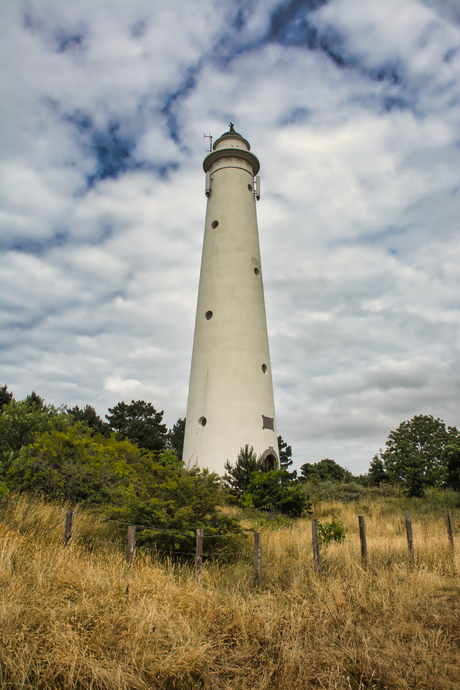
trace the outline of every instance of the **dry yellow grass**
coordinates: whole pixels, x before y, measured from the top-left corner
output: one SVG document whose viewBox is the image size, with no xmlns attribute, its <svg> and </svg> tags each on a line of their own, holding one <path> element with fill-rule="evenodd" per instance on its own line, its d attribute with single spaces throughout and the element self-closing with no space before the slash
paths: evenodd
<svg viewBox="0 0 460 690">
<path fill-rule="evenodd" d="M 323 571 L 318 577 L 314 572 L 311 553 L 311 526 L 309 520 L 263 533 L 263 588 L 258 592 L 253 588 L 251 555 L 242 557 L 238 563 L 205 563 L 202 584 L 196 584 L 192 566 L 166 563 L 138 553 L 134 569 L 126 571 L 123 548 L 95 543 L 93 550 L 77 539 L 68 551 L 62 547 L 63 513 L 44 505 L 11 504 L 0 513 L 0 587 L 1 687 L 30 689 L 170 689 L 249 690 L 326 688 L 339 690 L 402 689 L 448 690 L 460 687 L 460 606 L 459 559 L 449 552 L 443 516 L 414 519 L 415 564 L 408 561 L 403 517 L 381 500 L 366 506 L 369 558 L 367 570 L 361 566 L 356 515 L 364 506 L 323 503 L 318 516 L 322 521 L 336 514 L 349 530 L 344 544 L 330 546 L 322 554 Z M 80 537 L 110 540 L 110 530 L 93 520 L 77 519 Z M 454 523 L 458 533 L 458 512 L 454 512 Z"/>
</svg>

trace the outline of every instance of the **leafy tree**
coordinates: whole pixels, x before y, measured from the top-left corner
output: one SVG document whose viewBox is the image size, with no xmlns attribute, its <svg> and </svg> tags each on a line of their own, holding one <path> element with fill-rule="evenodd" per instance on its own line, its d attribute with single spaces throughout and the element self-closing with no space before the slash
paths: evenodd
<svg viewBox="0 0 460 690">
<path fill-rule="evenodd" d="M 62 409 L 57 409 L 52 406 L 42 406 L 33 401 L 29 397 L 22 401 L 11 400 L 11 402 L 3 407 L 0 417 L 0 466 L 5 474 L 22 447 L 30 444 L 34 439 L 35 434 L 40 434 L 53 429 L 65 431 L 71 426 L 71 421 Z"/>
<path fill-rule="evenodd" d="M 288 468 L 292 466 L 293 462 L 292 457 L 292 447 L 286 443 L 280 434 L 278 437 L 279 458 L 280 464 L 280 469 L 288 470 Z M 297 471 L 295 470 L 292 472 L 287 472 L 288 481 L 295 480 L 297 476 Z"/>
<path fill-rule="evenodd" d="M 301 481 L 345 481 L 343 480 L 350 481 L 352 478 L 352 474 L 347 470 L 343 468 L 337 463 L 334 460 L 325 458 L 314 464 L 306 463 L 302 465 L 300 469 L 301 475 L 300 477 Z"/>
<path fill-rule="evenodd" d="M 121 440 L 126 438 L 135 443 L 141 448 L 154 451 L 165 450 L 167 441 L 167 427 L 162 422 L 164 412 L 157 412 L 151 403 L 139 400 L 137 401 L 132 400 L 129 405 L 123 402 L 118 403 L 114 408 L 109 408 L 109 414 L 105 416 L 109 423 L 111 429 L 117 432 L 117 437 Z"/>
<path fill-rule="evenodd" d="M 67 410 L 67 414 L 76 422 L 81 422 L 84 424 L 95 433 L 101 434 L 106 437 L 110 437 L 110 429 L 109 424 L 103 421 L 92 406 L 86 405 L 84 409 L 81 409 L 77 406 Z"/>
<path fill-rule="evenodd" d="M 168 440 L 170 445 L 176 452 L 178 458 L 182 460 L 186 419 L 180 418 L 169 432 L 168 436 Z"/>
<path fill-rule="evenodd" d="M 399 483 L 403 485 L 408 496 L 419 497 L 423 496 L 427 485 L 433 486 L 438 483 L 434 479 L 434 473 L 430 476 L 426 473 L 427 465 L 423 457 L 414 453 L 412 448 L 408 442 L 404 441 L 400 441 L 398 445 L 397 454 L 397 458 L 392 459 L 392 465 L 386 467 L 388 476 Z"/>
<path fill-rule="evenodd" d="M 456 491 L 460 491 L 460 437 L 456 436 L 445 446 L 442 454 L 445 463 L 446 477 L 446 486 L 455 490 Z"/>
<path fill-rule="evenodd" d="M 249 485 L 253 473 L 256 472 L 262 473 L 264 470 L 264 463 L 256 454 L 253 447 L 247 444 L 241 448 L 234 467 L 227 459 L 225 465 L 226 473 L 224 477 L 224 481 L 227 485 L 232 493 L 238 495 L 246 491 Z"/>
<path fill-rule="evenodd" d="M 454 427 L 447 427 L 441 419 L 435 419 L 430 415 L 416 415 L 409 421 L 402 422 L 396 430 L 391 432 L 386 443 L 386 449 L 381 455 L 386 476 L 390 482 L 402 484 L 405 488 L 406 493 L 411 496 L 422 496 L 426 486 L 442 486 L 446 480 L 445 458 L 443 454 L 444 448 L 459 435 L 459 431 Z"/>
<path fill-rule="evenodd" d="M 126 479 L 130 479 L 134 473 L 132 467 L 142 454 L 140 449 L 126 440 L 117 442 L 114 434 L 109 438 L 94 434 L 87 426 L 81 423 L 76 424 L 64 430 L 53 429 L 38 436 L 33 443 L 23 446 L 8 472 L 7 479 L 9 485 L 13 490 L 37 492 L 49 498 L 70 501 L 74 503 L 85 501 L 104 503 L 110 499 L 111 491 Z"/>
<path fill-rule="evenodd" d="M 8 389 L 8 385 L 4 385 L 0 387 L 0 414 L 4 405 L 8 405 L 13 399 L 13 393 L 9 392 Z"/>
<path fill-rule="evenodd" d="M 268 472 L 262 473 L 255 471 L 252 475 L 246 491 L 239 501 L 240 505 L 245 508 L 267 511 L 277 511 L 292 517 L 299 517 L 305 512 L 311 512 L 311 505 L 303 487 L 289 485 L 288 481 L 285 476 L 286 470 L 273 470 Z"/>
</svg>

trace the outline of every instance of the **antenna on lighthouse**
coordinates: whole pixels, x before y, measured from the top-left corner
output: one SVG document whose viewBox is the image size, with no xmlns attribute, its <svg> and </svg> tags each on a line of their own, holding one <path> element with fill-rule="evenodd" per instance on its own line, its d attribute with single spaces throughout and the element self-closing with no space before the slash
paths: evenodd
<svg viewBox="0 0 460 690">
<path fill-rule="evenodd" d="M 204 139 L 208 138 L 209 140 L 209 148 L 208 152 L 212 152 L 212 136 L 210 132 L 208 135 L 204 134 Z"/>
</svg>

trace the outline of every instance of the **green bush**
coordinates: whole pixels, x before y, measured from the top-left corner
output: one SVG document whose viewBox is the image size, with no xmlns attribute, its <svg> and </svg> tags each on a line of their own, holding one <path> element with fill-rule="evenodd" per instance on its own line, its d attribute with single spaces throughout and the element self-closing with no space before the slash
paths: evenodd
<svg viewBox="0 0 460 690">
<path fill-rule="evenodd" d="M 157 452 L 144 450 L 127 440 L 117 440 L 114 432 L 109 438 L 96 434 L 84 424 L 77 423 L 65 431 L 51 430 L 37 437 L 35 441 L 20 450 L 7 475 L 10 488 L 16 491 L 39 494 L 53 500 L 99 506 L 108 519 L 144 526 L 135 534 L 138 545 L 178 554 L 193 553 L 195 549 L 197 528 L 205 529 L 205 552 L 216 554 L 240 549 L 242 528 L 237 520 L 223 514 L 217 508 L 223 502 L 219 476 L 197 468 L 185 469 L 173 449 Z"/>
<path fill-rule="evenodd" d="M 204 528 L 204 554 L 227 554 L 242 548 L 243 542 L 241 536 L 242 528 L 237 519 L 223 514 L 218 508 L 222 503 L 222 494 L 219 476 L 206 470 L 201 470 L 195 467 L 188 469 L 172 464 L 162 464 L 151 454 L 142 454 L 133 467 L 134 472 L 129 482 L 122 485 L 112 492 L 112 505 L 105 510 L 107 518 L 133 524 L 140 525 L 136 533 L 136 540 L 139 546 L 144 546 L 179 556 L 194 553 L 196 544 L 196 529 Z"/>
<path fill-rule="evenodd" d="M 327 481 L 319 484 L 315 487 L 315 499 L 319 501 L 330 500 L 335 500 L 345 502 L 359 501 L 365 496 L 367 492 L 365 487 L 355 482 L 335 482 Z"/>
<path fill-rule="evenodd" d="M 109 438 L 94 434 L 85 424 L 77 423 L 64 431 L 55 430 L 48 431 L 38 436 L 34 442 L 21 448 L 6 476 L 7 483 L 13 491 L 38 493 L 50 499 L 76 503 L 83 501 L 93 503 L 104 503 L 110 500 L 111 491 L 129 478 L 133 473 L 132 465 L 142 454 L 139 448 L 128 441 L 117 441 L 114 434 Z"/>
<path fill-rule="evenodd" d="M 320 481 L 349 481 L 353 478 L 351 472 L 342 467 L 332 459 L 326 458 L 314 464 L 306 463 L 301 466 L 300 471 L 300 481 L 310 481 L 316 479 Z"/>
<path fill-rule="evenodd" d="M 246 492 L 239 501 L 240 505 L 244 508 L 268 511 L 277 511 L 291 517 L 299 517 L 305 512 L 311 512 L 311 504 L 303 487 L 289 484 L 287 477 L 287 471 L 283 469 L 278 471 L 273 470 L 265 473 L 253 472 Z"/>
<path fill-rule="evenodd" d="M 334 517 L 331 521 L 322 523 L 318 522 L 318 538 L 320 543 L 327 544 L 332 541 L 340 543 L 344 541 L 346 532 L 346 530 L 342 522 L 338 518 Z"/>
<path fill-rule="evenodd" d="M 8 403 L 3 405 L 0 416 L 0 468 L 3 473 L 3 478 L 5 482 L 5 476 L 17 457 L 21 448 L 30 444 L 39 435 L 47 431 L 58 430 L 64 432 L 70 428 L 72 421 L 62 408 L 57 409 L 51 406 L 43 407 L 33 401 L 30 397 L 23 401 L 17 401 L 13 399 Z"/>
</svg>

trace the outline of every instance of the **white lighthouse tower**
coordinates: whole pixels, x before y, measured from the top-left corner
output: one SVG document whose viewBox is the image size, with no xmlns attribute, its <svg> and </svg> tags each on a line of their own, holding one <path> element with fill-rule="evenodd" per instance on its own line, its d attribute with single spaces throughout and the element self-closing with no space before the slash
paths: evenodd
<svg viewBox="0 0 460 690">
<path fill-rule="evenodd" d="M 260 199 L 259 161 L 250 150 L 249 142 L 236 132 L 231 122 L 230 129 L 217 140 L 202 164 L 206 175 L 207 208 L 186 421 L 183 460 L 223 474 L 225 461 L 235 462 L 241 447 L 248 444 L 266 460 L 266 467 L 270 469 L 277 465 L 279 457 L 262 277 L 255 199 Z"/>
</svg>

